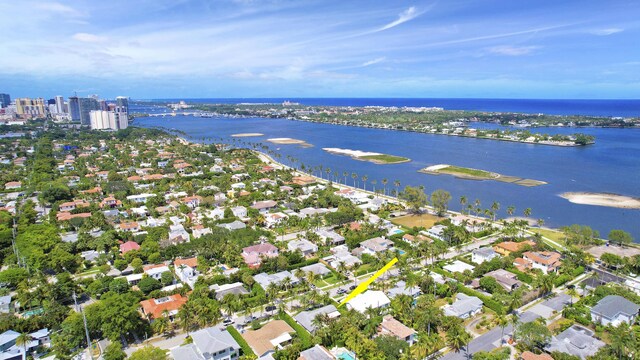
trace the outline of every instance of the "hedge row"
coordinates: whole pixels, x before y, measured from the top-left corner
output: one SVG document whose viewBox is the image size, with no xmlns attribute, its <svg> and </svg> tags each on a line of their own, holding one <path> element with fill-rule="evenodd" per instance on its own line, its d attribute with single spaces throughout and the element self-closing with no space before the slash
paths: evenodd
<svg viewBox="0 0 640 360">
<path fill-rule="evenodd" d="M 477 297 L 483 301 L 484 305 L 494 311 L 499 315 L 506 314 L 503 305 L 499 302 L 481 293 L 471 289 L 467 287 L 460 283 L 457 284 L 458 291 L 463 293 L 469 296 L 473 296 Z"/>
<path fill-rule="evenodd" d="M 238 331 L 231 325 L 226 328 L 229 333 L 240 346 L 244 355 L 250 356 L 251 355 L 255 355 L 255 354 L 249 345 L 244 339 Z"/>
<path fill-rule="evenodd" d="M 313 345 L 312 335 L 303 327 L 294 320 L 291 316 L 284 312 L 280 312 L 278 315 L 279 319 L 284 321 L 295 330 L 298 336 L 302 342 L 303 349 L 311 348 Z"/>
</svg>

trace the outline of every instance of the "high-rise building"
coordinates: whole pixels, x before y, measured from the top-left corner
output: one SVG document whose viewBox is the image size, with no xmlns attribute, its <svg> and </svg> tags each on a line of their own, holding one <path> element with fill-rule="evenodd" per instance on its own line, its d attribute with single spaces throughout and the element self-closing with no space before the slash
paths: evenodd
<svg viewBox="0 0 640 360">
<path fill-rule="evenodd" d="M 66 112 L 64 108 L 65 108 L 64 104 L 64 100 L 63 96 L 56 96 L 55 98 L 56 112 L 57 114 L 61 114 Z"/>
<path fill-rule="evenodd" d="M 11 101 L 10 95 L 8 94 L 0 93 L 0 108 L 5 108 L 10 105 Z"/>
<path fill-rule="evenodd" d="M 93 110 L 95 111 L 90 111 L 90 123 L 91 129 L 96 130 L 115 130 L 126 129 L 128 125 L 128 118 L 121 116 L 125 113 L 118 113 L 111 111 Z"/>
<path fill-rule="evenodd" d="M 99 100 L 99 106 L 100 110 L 104 111 L 108 111 L 108 105 L 106 101 L 104 100 Z"/>
<path fill-rule="evenodd" d="M 119 95 L 116 99 L 117 106 L 124 108 L 127 113 L 129 113 L 129 102 L 128 104 L 129 99 L 128 97 L 120 96 Z"/>
<path fill-rule="evenodd" d="M 90 112 L 93 110 L 99 110 L 99 104 L 97 100 L 93 98 L 79 98 L 80 121 L 81 125 L 89 126 L 91 121 L 90 118 Z"/>
<path fill-rule="evenodd" d="M 15 102 L 16 102 L 16 114 L 20 116 L 29 117 L 41 117 L 46 115 L 46 107 L 45 100 L 41 98 L 34 99 L 26 98 L 17 98 Z"/>
<path fill-rule="evenodd" d="M 80 121 L 80 115 L 79 98 L 76 96 L 71 96 L 70 98 L 69 96 L 68 106 L 68 110 L 70 114 L 71 117 L 71 121 Z"/>
</svg>

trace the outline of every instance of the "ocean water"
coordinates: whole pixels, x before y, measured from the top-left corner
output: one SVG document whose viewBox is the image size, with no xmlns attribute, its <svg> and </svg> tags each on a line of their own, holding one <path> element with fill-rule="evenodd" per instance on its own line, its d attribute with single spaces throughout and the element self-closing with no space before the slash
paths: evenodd
<svg viewBox="0 0 640 360">
<path fill-rule="evenodd" d="M 262 137 L 235 139 L 247 143 L 259 143 L 281 155 L 279 161 L 290 164 L 290 156 L 309 167 L 322 166 L 338 172 L 338 180 L 344 182 L 343 172 L 348 172 L 347 184 L 354 185 L 350 174 L 367 175 L 366 189 L 372 190 L 372 179 L 377 182 L 376 188 L 382 187 L 382 179 L 388 179 L 387 190 L 394 189 L 393 183 L 398 180 L 401 185 L 424 186 L 428 194 L 437 189 L 445 189 L 452 194 L 451 209 L 460 210 L 459 198 L 464 195 L 471 201 L 479 199 L 483 209 L 490 207 L 494 200 L 501 204 L 500 215 L 506 216 L 506 208 L 511 205 L 516 207 L 516 215 L 522 216 L 524 208 L 532 208 L 532 218 L 544 220 L 545 226 L 558 227 L 574 224 L 585 224 L 597 229 L 604 238 L 611 229 L 622 229 L 631 233 L 636 242 L 640 242 L 640 210 L 633 210 L 573 204 L 557 195 L 566 192 L 603 192 L 640 197 L 640 129 L 596 128 L 537 128 L 532 131 L 552 133 L 573 133 L 578 131 L 596 136 L 596 145 L 572 148 L 516 143 L 428 134 L 313 123 L 280 119 L 250 118 L 201 118 L 179 115 L 174 117 L 137 118 L 135 126 L 172 128 L 185 132 L 190 139 L 197 141 L 232 141 L 231 134 L 247 132 L 264 133 Z M 418 173 L 421 168 L 441 163 L 477 168 L 520 177 L 546 181 L 547 185 L 529 188 L 501 182 L 463 180 L 448 176 L 436 176 Z M 392 165 L 377 165 L 322 151 L 325 146 L 377 152 L 408 157 L 412 162 Z M 314 146 L 306 148 L 295 145 L 275 145 L 265 140 L 276 137 L 287 137 L 304 140 Z M 166 108 L 144 106 L 144 112 L 164 112 Z M 499 125 L 474 123 L 474 127 L 494 127 Z M 263 103 L 270 99 L 256 99 Z"/>
</svg>

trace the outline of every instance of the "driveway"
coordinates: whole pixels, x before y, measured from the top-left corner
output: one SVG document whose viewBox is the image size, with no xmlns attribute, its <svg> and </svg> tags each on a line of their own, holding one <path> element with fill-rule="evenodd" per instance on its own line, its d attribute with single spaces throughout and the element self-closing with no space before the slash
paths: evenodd
<svg viewBox="0 0 640 360">
<path fill-rule="evenodd" d="M 535 305 L 526 311 L 528 311 L 538 315 L 546 319 L 552 318 L 555 313 L 561 312 L 564 307 L 570 304 L 571 300 L 570 296 L 566 294 L 562 293 L 554 297 L 541 303 Z"/>
</svg>

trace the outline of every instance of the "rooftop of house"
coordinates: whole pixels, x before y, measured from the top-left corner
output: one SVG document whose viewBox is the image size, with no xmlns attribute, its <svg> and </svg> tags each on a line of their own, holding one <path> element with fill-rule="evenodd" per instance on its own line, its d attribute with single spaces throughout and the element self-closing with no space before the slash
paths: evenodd
<svg viewBox="0 0 640 360">
<path fill-rule="evenodd" d="M 390 315 L 383 316 L 383 320 L 380 325 L 382 330 L 384 330 L 401 339 L 404 339 L 414 334 L 417 334 L 415 330 L 405 325 Z"/>
<path fill-rule="evenodd" d="M 288 325 L 284 320 L 273 320 L 257 330 L 247 330 L 242 336 L 252 349 L 259 357 L 262 356 L 268 352 L 274 350 L 276 345 L 286 340 L 288 335 L 296 331 Z M 288 336 L 288 340 L 292 337 Z"/>
<path fill-rule="evenodd" d="M 608 295 L 600 300 L 591 310 L 594 313 L 609 319 L 613 319 L 622 314 L 630 316 L 637 315 L 640 310 L 640 305 L 634 303 L 619 295 Z"/>
</svg>

